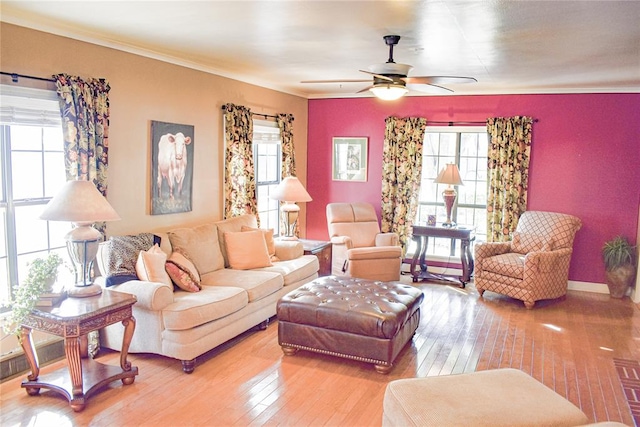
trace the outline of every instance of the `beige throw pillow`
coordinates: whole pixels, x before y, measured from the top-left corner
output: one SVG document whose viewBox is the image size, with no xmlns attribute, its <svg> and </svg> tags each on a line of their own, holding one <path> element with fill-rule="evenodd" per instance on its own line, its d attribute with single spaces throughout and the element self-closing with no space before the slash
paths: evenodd
<svg viewBox="0 0 640 427">
<path fill-rule="evenodd" d="M 156 243 L 154 246 L 147 250 L 140 251 L 135 266 L 135 270 L 137 275 L 140 280 L 154 282 L 163 283 L 172 286 L 171 280 L 165 269 L 165 265 L 167 256 Z"/>
<path fill-rule="evenodd" d="M 201 275 L 224 268 L 224 260 L 220 248 L 217 229 L 215 224 L 211 223 L 189 228 L 184 228 L 173 230 L 168 233 L 173 250 L 187 254 Z"/>
<path fill-rule="evenodd" d="M 263 233 L 267 247 L 268 252 L 270 257 L 275 256 L 275 250 L 274 229 L 263 229 L 245 226 L 242 226 L 241 229 L 242 232 L 251 231 L 260 231 Z"/>
<path fill-rule="evenodd" d="M 230 268 L 240 270 L 244 270 L 272 266 L 263 232 L 259 230 L 255 231 L 237 232 L 228 232 L 224 234 L 227 254 L 229 260 Z"/>
</svg>

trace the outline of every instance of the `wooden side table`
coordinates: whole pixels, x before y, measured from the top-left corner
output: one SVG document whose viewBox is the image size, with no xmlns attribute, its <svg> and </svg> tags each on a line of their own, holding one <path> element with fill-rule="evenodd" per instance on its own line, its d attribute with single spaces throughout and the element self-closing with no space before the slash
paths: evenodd
<svg viewBox="0 0 640 427">
<path fill-rule="evenodd" d="M 332 267 L 332 247 L 331 242 L 325 241 L 302 239 L 298 239 L 303 245 L 305 255 L 316 255 L 319 261 L 320 267 L 318 272 L 319 276 L 327 276 L 331 275 Z"/>
<path fill-rule="evenodd" d="M 87 399 L 101 387 L 115 380 L 120 380 L 126 385 L 133 383 L 139 369 L 127 361 L 128 350 L 135 328 L 135 320 L 132 315 L 132 307 L 137 301 L 135 296 L 115 291 L 104 290 L 100 295 L 86 298 L 68 298 L 55 307 L 36 307 L 21 325 L 21 344 L 31 368 L 31 373 L 21 384 L 31 396 L 39 394 L 41 388 L 47 388 L 66 397 L 74 411 L 80 411 L 84 409 Z M 102 364 L 90 358 L 81 358 L 81 341 L 88 333 L 110 325 L 121 321 L 125 328 L 120 359 L 120 367 Z M 40 368 L 31 335 L 32 329 L 47 332 L 64 338 L 65 352 L 68 369 L 61 369 L 39 378 Z"/>
</svg>

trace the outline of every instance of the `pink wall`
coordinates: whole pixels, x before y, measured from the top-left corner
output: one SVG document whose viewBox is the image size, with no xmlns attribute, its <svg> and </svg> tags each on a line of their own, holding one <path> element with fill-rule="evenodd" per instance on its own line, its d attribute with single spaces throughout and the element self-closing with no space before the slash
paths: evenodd
<svg viewBox="0 0 640 427">
<path fill-rule="evenodd" d="M 604 283 L 604 269 L 601 262 L 600 249 L 605 241 L 620 234 L 635 243 L 640 199 L 640 94 L 576 94 L 572 95 L 528 95 L 409 97 L 388 103 L 372 98 L 309 100 L 308 155 L 307 188 L 314 200 L 307 204 L 307 238 L 328 239 L 324 206 L 330 202 L 353 201 L 368 201 L 380 209 L 382 151 L 385 118 L 389 116 L 420 116 L 435 121 L 484 121 L 487 117 L 525 115 L 538 119 L 533 128 L 528 209 L 555 211 L 572 214 L 581 218 L 583 225 L 576 238 L 569 280 Z M 368 179 L 366 183 L 336 182 L 331 179 L 331 144 L 334 136 L 369 137 Z"/>
</svg>

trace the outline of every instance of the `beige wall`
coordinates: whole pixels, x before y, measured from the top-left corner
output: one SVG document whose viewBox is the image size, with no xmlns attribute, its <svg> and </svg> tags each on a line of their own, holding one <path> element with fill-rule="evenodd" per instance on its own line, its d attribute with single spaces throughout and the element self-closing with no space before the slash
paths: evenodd
<svg viewBox="0 0 640 427">
<path fill-rule="evenodd" d="M 294 138 L 296 149 L 297 175 L 306 186 L 307 171 L 307 99 L 294 96 L 144 57 L 0 22 L 0 71 L 49 78 L 52 74 L 64 73 L 86 77 L 106 78 L 110 84 L 109 174 L 108 200 L 123 219 L 108 225 L 108 234 L 136 233 L 140 231 L 165 229 L 179 225 L 222 219 L 223 137 L 221 105 L 229 102 L 250 107 L 253 112 L 269 114 L 290 113 L 294 115 Z M 150 120 L 193 125 L 195 130 L 193 190 L 192 211 L 188 213 L 152 216 L 149 212 L 150 184 Z M 18 84 L 40 87 L 44 84 L 21 78 Z M 303 203 L 300 223 L 302 234 L 306 228 L 305 207 Z M 10 77 L 2 76 L 2 83 L 11 83 Z"/>
<path fill-rule="evenodd" d="M 114 235 L 158 230 L 221 219 L 223 212 L 223 138 L 221 105 L 229 102 L 250 107 L 254 112 L 267 114 L 290 113 L 294 115 L 294 138 L 296 149 L 297 174 L 305 186 L 307 173 L 307 99 L 297 97 L 155 60 L 0 22 L 0 71 L 49 78 L 52 74 L 63 73 L 85 77 L 106 78 L 110 84 L 109 175 L 108 199 L 123 220 L 108 224 L 108 233 Z M 195 133 L 192 211 L 187 213 L 150 216 L 150 120 L 194 125 Z M 18 85 L 55 89 L 53 85 L 28 79 L 20 79 Z M 0 340 L 0 356 L 15 349 L 16 340 Z M 301 232 L 305 236 L 306 224 L 306 207 L 302 203 L 300 219 Z M 0 82 L 12 85 L 10 77 L 2 76 Z M 0 338 L 5 335 L 0 329 Z"/>
</svg>

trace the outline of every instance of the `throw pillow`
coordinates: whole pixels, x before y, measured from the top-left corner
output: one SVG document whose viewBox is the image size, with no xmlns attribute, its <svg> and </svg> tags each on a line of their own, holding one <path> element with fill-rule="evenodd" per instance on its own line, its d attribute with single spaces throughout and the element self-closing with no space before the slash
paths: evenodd
<svg viewBox="0 0 640 427">
<path fill-rule="evenodd" d="M 105 268 L 105 286 L 109 287 L 123 283 L 129 280 L 136 280 L 138 278 L 135 267 L 138 257 L 140 251 L 145 251 L 152 247 L 156 242 L 156 236 L 150 233 L 142 233 L 137 235 L 113 236 L 109 238 L 107 261 Z"/>
<path fill-rule="evenodd" d="M 165 264 L 168 256 L 163 252 L 157 244 L 156 244 L 147 251 L 140 251 L 135 267 L 137 275 L 140 280 L 161 283 L 171 286 L 172 284 L 171 280 L 165 269 Z"/>
<path fill-rule="evenodd" d="M 220 248 L 217 229 L 215 224 L 211 223 L 189 228 L 183 228 L 170 231 L 168 234 L 174 251 L 178 251 L 184 254 L 189 254 L 190 259 L 198 270 L 199 274 L 204 274 L 224 268 L 224 260 Z"/>
<path fill-rule="evenodd" d="M 536 234 L 528 233 L 514 232 L 511 244 L 512 251 L 522 254 L 526 254 L 535 251 L 547 251 L 552 250 L 551 243 L 551 238 L 546 236 Z"/>
<path fill-rule="evenodd" d="M 226 232 L 224 236 L 227 254 L 229 260 L 230 268 L 240 270 L 244 270 L 272 266 L 263 232 L 258 230 L 257 231 L 235 232 Z"/>
<path fill-rule="evenodd" d="M 165 268 L 169 276 L 175 285 L 184 290 L 191 292 L 198 292 L 201 288 L 200 276 L 193 262 L 183 253 L 176 251 L 174 251 L 167 260 Z"/>
<path fill-rule="evenodd" d="M 247 226 L 242 226 L 241 229 L 242 232 L 251 231 L 260 231 L 263 233 L 267 247 L 267 248 L 271 261 L 274 262 L 278 261 L 278 259 L 275 255 L 276 249 L 275 250 L 274 229 L 265 229 L 255 228 Z"/>
</svg>

